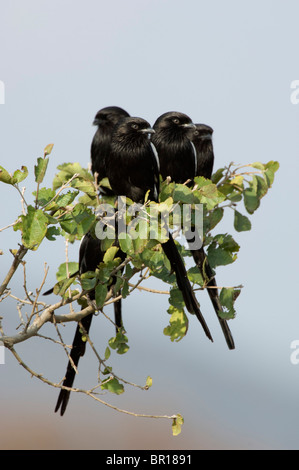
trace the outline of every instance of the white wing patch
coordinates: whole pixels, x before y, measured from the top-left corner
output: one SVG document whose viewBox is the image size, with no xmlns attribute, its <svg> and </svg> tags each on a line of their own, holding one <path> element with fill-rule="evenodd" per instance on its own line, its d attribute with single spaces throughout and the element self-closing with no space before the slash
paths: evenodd
<svg viewBox="0 0 299 470">
<path fill-rule="evenodd" d="M 195 176 L 197 173 L 197 153 L 194 145 L 192 141 L 190 141 L 191 144 L 193 149 L 194 158 L 195 172 Z"/>
<path fill-rule="evenodd" d="M 158 170 L 160 173 L 160 164 L 157 150 L 156 149 L 156 148 L 152 142 L 150 142 L 150 144 L 152 148 L 153 153 L 155 157 L 157 164 Z"/>
</svg>

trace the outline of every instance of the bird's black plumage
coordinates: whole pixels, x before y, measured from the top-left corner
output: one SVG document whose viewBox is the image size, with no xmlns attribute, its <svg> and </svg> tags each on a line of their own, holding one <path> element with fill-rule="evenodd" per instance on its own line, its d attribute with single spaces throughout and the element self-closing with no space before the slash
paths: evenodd
<svg viewBox="0 0 299 470">
<path fill-rule="evenodd" d="M 111 187 L 115 194 L 127 197 L 138 203 L 143 203 L 148 190 L 149 192 L 149 198 L 154 201 L 158 202 L 159 186 L 159 161 L 155 148 L 148 137 L 155 132 L 143 118 L 124 118 L 116 127 L 112 140 L 110 157 L 107 163 L 107 172 Z M 195 314 L 200 322 L 207 336 L 212 340 L 212 337 L 208 327 L 200 311 L 198 303 L 190 285 L 185 267 L 170 232 L 168 242 L 162 244 L 163 249 L 170 262 L 172 268 L 175 272 L 178 286 L 182 293 L 188 311 Z"/>
<path fill-rule="evenodd" d="M 175 112 L 168 112 L 160 116 L 156 121 L 153 127 L 155 131 L 153 138 L 153 142 L 157 150 L 163 171 L 161 171 L 162 178 L 170 176 L 172 181 L 183 184 L 188 180 L 192 181 L 195 176 L 200 176 L 211 177 L 214 160 L 213 148 L 211 146 L 211 138 L 206 139 L 207 136 L 211 136 L 213 131 L 209 126 L 193 124 L 190 118 L 183 113 Z M 229 349 L 234 349 L 234 341 L 228 325 L 226 321 L 220 318 L 218 312 L 222 310 L 217 290 L 212 288 L 208 290 L 211 301 L 224 334 Z M 211 268 L 210 268 L 203 246 L 199 249 L 190 249 L 195 262 L 203 275 L 204 271 L 209 280 L 208 286 L 216 286 L 216 282 Z M 188 243 L 188 235 L 186 234 L 187 241 Z M 193 239 L 194 233 L 191 234 Z M 203 273 L 203 265 L 205 268 Z"/>
<path fill-rule="evenodd" d="M 160 172 L 163 180 L 170 176 L 172 180 L 176 182 L 179 180 L 184 183 L 190 179 L 192 180 L 196 175 L 197 166 L 196 153 L 193 144 L 189 138 L 195 129 L 195 126 L 189 116 L 179 112 L 168 112 L 161 115 L 156 121 L 153 126 L 155 133 L 151 139 L 158 152 L 160 164 Z"/>
<path fill-rule="evenodd" d="M 195 124 L 196 128 L 189 135 L 195 147 L 197 155 L 197 171 L 196 176 L 202 176 L 208 179 L 211 179 L 213 170 L 214 160 L 214 154 L 212 138 L 213 134 L 213 129 L 209 126 L 205 124 Z M 225 320 L 220 318 L 218 313 L 223 311 L 220 301 L 215 276 L 209 264 L 203 247 L 197 250 L 192 250 L 192 254 L 195 262 L 202 274 L 203 278 L 208 277 L 207 290 L 211 301 L 218 318 L 229 349 L 234 349 L 235 347 L 233 338 L 227 323 Z"/>
<path fill-rule="evenodd" d="M 109 106 L 98 111 L 94 119 L 93 123 L 97 128 L 91 144 L 91 169 L 93 174 L 98 173 L 98 182 L 107 177 L 106 168 L 106 162 L 110 155 L 111 137 L 115 126 L 119 121 L 121 119 L 129 116 L 128 112 L 121 108 L 116 106 Z M 112 194 L 108 187 L 101 186 L 100 190 L 103 194 L 110 195 Z"/>
<path fill-rule="evenodd" d="M 91 167 L 93 174 L 98 173 L 98 182 L 107 177 L 107 162 L 110 157 L 112 135 L 115 127 L 119 121 L 125 117 L 129 117 L 129 113 L 121 107 L 115 106 L 109 106 L 98 111 L 94 119 L 93 124 L 97 126 L 97 130 L 94 136 L 91 146 Z M 120 300 L 114 303 L 114 313 L 116 325 L 122 325 L 121 310 L 122 301 Z M 100 193 L 103 195 L 112 196 L 115 194 L 110 189 L 104 186 L 100 186 Z M 125 254 L 119 252 L 122 258 L 124 258 Z"/>
<path fill-rule="evenodd" d="M 78 323 L 73 341 L 72 347 L 65 377 L 62 386 L 71 388 L 75 379 L 76 371 L 75 369 L 78 365 L 80 357 L 84 355 L 86 347 L 86 341 L 82 341 L 82 335 L 87 334 L 88 335 L 91 325 L 93 314 L 89 314 L 80 321 L 81 325 Z M 95 271 L 100 262 L 103 261 L 104 253 L 101 248 L 101 241 L 89 232 L 82 238 L 79 251 L 79 275 L 89 271 Z M 60 408 L 61 417 L 64 414 L 70 397 L 70 391 L 65 389 L 61 389 L 58 398 L 55 410 L 56 413 Z M 115 310 L 115 324 L 116 332 L 122 327 L 121 306 L 120 301 L 116 301 L 117 308 Z M 91 290 L 88 294 L 89 301 L 95 300 L 95 291 Z M 123 261 L 126 254 L 120 251 L 119 255 Z M 115 283 L 114 279 L 111 284 Z"/>
<path fill-rule="evenodd" d="M 130 115 L 120 107 L 111 106 L 101 109 L 96 115 L 93 124 L 97 126 L 97 130 L 92 141 L 91 148 L 91 167 L 93 174 L 98 173 L 98 182 L 107 177 L 106 168 L 107 159 L 109 159 L 111 146 L 111 138 L 115 125 L 123 118 Z M 84 317 L 81 321 L 81 327 L 78 323 L 76 330 L 70 355 L 71 359 L 68 364 L 65 378 L 63 382 L 63 386 L 72 388 L 76 373 L 75 368 L 77 366 L 80 358 L 85 354 L 86 342 L 82 340 L 82 328 L 87 335 L 91 325 L 93 314 Z M 98 265 L 103 259 L 104 254 L 101 249 L 101 240 L 94 238 L 89 231 L 83 238 L 80 245 L 79 256 L 79 275 L 89 271 L 94 271 Z M 63 415 L 66 409 L 70 395 L 70 390 L 61 389 L 55 409 L 55 412 L 60 409 L 60 414 Z M 123 327 L 122 316 L 122 305 L 121 300 L 114 302 L 114 313 L 116 332 Z M 101 186 L 101 194 L 113 195 L 109 188 Z M 95 300 L 95 294 L 92 290 L 88 295 L 90 300 Z M 118 255 L 123 261 L 126 255 L 120 249 Z M 51 293 L 52 289 L 45 294 Z"/>
<path fill-rule="evenodd" d="M 213 170 L 214 160 L 214 155 L 212 138 L 213 134 L 213 129 L 209 126 L 205 124 L 195 124 L 195 129 L 189 134 L 190 138 L 194 145 L 196 150 L 197 158 L 197 167 L 196 176 L 202 176 L 210 180 L 212 175 Z"/>
<path fill-rule="evenodd" d="M 103 258 L 103 254 L 101 250 L 101 245 L 100 240 L 93 238 L 91 234 L 88 232 L 81 241 L 79 253 L 79 273 L 82 274 L 88 271 L 94 271 L 99 263 Z M 75 379 L 76 371 L 75 369 L 78 365 L 80 357 L 84 355 L 86 347 L 86 341 L 82 340 L 83 331 L 78 322 L 70 354 L 71 359 L 69 360 L 65 377 L 63 382 L 63 386 L 71 388 Z M 61 416 L 64 414 L 70 397 L 70 391 L 62 388 L 60 391 L 55 409 L 55 413 L 60 409 Z M 81 320 L 81 324 L 84 329 L 86 334 L 89 332 L 92 320 L 93 314 L 90 314 Z M 94 291 L 90 291 L 89 296 L 90 300 L 94 300 L 95 296 Z"/>
</svg>

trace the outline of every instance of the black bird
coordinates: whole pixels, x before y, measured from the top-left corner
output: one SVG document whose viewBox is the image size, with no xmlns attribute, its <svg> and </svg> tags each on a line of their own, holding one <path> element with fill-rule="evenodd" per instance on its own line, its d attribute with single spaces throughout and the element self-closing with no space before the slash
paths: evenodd
<svg viewBox="0 0 299 470">
<path fill-rule="evenodd" d="M 107 176 L 106 169 L 106 162 L 110 155 L 111 137 L 115 126 L 120 119 L 129 115 L 126 111 L 121 108 L 114 106 L 101 109 L 96 115 L 93 124 L 98 126 L 91 145 L 91 155 L 92 173 L 98 172 L 98 182 Z M 84 317 L 81 321 L 81 327 L 78 323 L 74 338 L 70 355 L 71 359 L 68 364 L 65 378 L 63 382 L 63 386 L 71 388 L 74 381 L 76 372 L 74 366 L 77 367 L 80 358 L 85 354 L 86 342 L 82 340 L 83 330 L 87 335 L 91 325 L 93 314 Z M 79 252 L 79 271 L 72 276 L 89 271 L 94 271 L 98 265 L 103 259 L 104 254 L 101 249 L 101 240 L 94 238 L 89 231 L 81 240 Z M 66 409 L 70 395 L 70 390 L 61 389 L 55 409 L 55 413 L 60 409 L 60 414 L 63 415 Z M 114 303 L 114 311 L 116 334 L 123 326 L 121 305 L 121 299 Z M 102 194 L 111 195 L 115 195 L 102 185 L 101 190 Z M 88 296 L 91 301 L 95 299 L 95 291 L 90 291 Z M 120 249 L 118 255 L 123 262 L 126 256 Z M 54 289 L 50 289 L 44 295 L 52 293 Z M 112 282 L 112 287 L 115 282 L 115 278 Z M 117 246 L 117 239 L 115 243 Z"/>
<path fill-rule="evenodd" d="M 71 360 L 69 360 L 65 377 L 63 382 L 63 386 L 71 388 L 75 378 L 76 372 L 74 366 L 77 367 L 79 362 L 80 357 L 84 355 L 86 347 L 86 341 L 82 341 L 82 335 L 90 333 L 89 332 L 93 316 L 93 314 L 89 314 L 81 320 L 81 324 L 77 324 L 76 330 L 70 354 Z M 103 260 L 104 253 L 101 249 L 101 240 L 94 238 L 92 234 L 89 231 L 82 239 L 79 252 L 79 274 L 82 274 L 88 271 L 95 271 L 100 262 Z M 70 391 L 65 389 L 61 389 L 55 409 L 55 413 L 60 409 L 61 416 L 64 414 L 70 397 Z M 119 317 L 115 316 L 115 321 L 116 333 L 122 326 L 121 316 Z M 93 289 L 87 294 L 90 301 L 95 300 L 95 293 Z M 119 253 L 123 260 L 124 260 L 122 252 Z"/>
<path fill-rule="evenodd" d="M 207 135 L 211 135 L 211 128 L 205 128 L 203 133 L 203 127 L 198 128 L 189 117 L 182 113 L 178 112 L 168 112 L 161 115 L 156 121 L 153 127 L 155 131 L 152 140 L 157 150 L 161 164 L 161 172 L 162 178 L 171 177 L 172 181 L 178 184 L 182 184 L 189 180 L 193 181 L 193 177 L 203 175 L 203 168 L 208 167 L 207 171 L 211 172 L 211 161 L 213 154 L 213 148 L 211 153 L 211 139 L 204 141 Z M 226 320 L 220 318 L 218 312 L 222 310 L 217 290 L 210 288 L 208 292 L 218 319 L 224 334 L 229 349 L 235 349 L 234 341 Z M 204 275 L 203 268 L 209 279 L 208 286 L 216 286 L 216 282 L 212 270 L 208 264 L 206 255 L 203 246 L 199 249 L 192 249 L 190 250 L 195 261 L 203 276 Z M 190 247 L 190 239 L 186 233 L 187 241 Z M 197 149 L 204 151 L 204 157 Z M 199 141 L 200 136 L 205 136 Z M 202 165 L 202 161 L 207 162 Z"/>
<path fill-rule="evenodd" d="M 111 142 L 112 134 L 117 123 L 125 117 L 129 117 L 129 113 L 125 110 L 117 106 L 111 106 L 100 109 L 97 113 L 94 119 L 93 124 L 97 126 L 97 130 L 92 141 L 91 148 L 91 169 L 93 174 L 98 173 L 98 182 L 107 177 L 107 173 L 106 166 L 110 156 L 111 148 Z M 120 300 L 114 303 L 114 308 L 115 324 L 118 326 L 122 326 L 122 301 Z M 100 186 L 100 193 L 103 195 L 112 196 L 115 194 L 110 189 L 104 186 Z M 123 259 L 125 258 L 125 254 L 119 250 L 119 255 Z"/>
<path fill-rule="evenodd" d="M 196 176 L 202 176 L 208 179 L 211 179 L 214 165 L 214 155 L 212 138 L 213 134 L 213 130 L 210 126 L 203 124 L 195 124 L 196 128 L 189 135 L 195 147 L 197 156 L 197 171 Z M 220 301 L 218 291 L 216 288 L 217 285 L 214 273 L 209 264 L 203 247 L 201 249 L 192 251 L 192 255 L 204 279 L 206 276 L 209 280 L 207 283 L 207 288 L 210 299 L 217 315 L 229 348 L 230 349 L 234 349 L 235 347 L 233 338 L 228 326 L 227 322 L 219 317 L 217 312 L 222 312 L 223 310 Z"/>
<path fill-rule="evenodd" d="M 202 176 L 208 179 L 211 179 L 213 170 L 214 160 L 214 155 L 212 139 L 213 134 L 213 130 L 210 126 L 203 124 L 195 124 L 196 128 L 190 133 L 190 137 L 195 147 L 197 156 L 197 167 L 196 176 Z"/>
<path fill-rule="evenodd" d="M 180 182 L 184 183 L 188 180 L 192 180 L 196 176 L 197 164 L 195 157 L 196 152 L 194 146 L 188 137 L 195 130 L 195 126 L 189 117 L 183 113 L 175 112 L 168 112 L 161 115 L 156 121 L 153 127 L 155 133 L 151 139 L 158 152 L 160 164 L 160 172 L 164 181 L 169 175 L 174 182 Z"/>
<path fill-rule="evenodd" d="M 115 106 L 109 106 L 98 111 L 92 124 L 97 126 L 97 130 L 93 138 L 91 146 L 91 169 L 93 174 L 98 173 L 98 182 L 107 177 L 106 168 L 106 162 L 110 154 L 111 138 L 113 130 L 118 121 L 123 118 L 130 115 L 122 108 Z M 103 194 L 112 195 L 112 192 L 107 188 L 102 185 L 100 189 Z"/>
<path fill-rule="evenodd" d="M 133 117 L 128 118 L 124 118 L 116 127 L 112 138 L 110 158 L 107 162 L 107 171 L 110 184 L 112 189 L 116 195 L 125 196 L 138 203 L 144 203 L 145 197 L 149 190 L 149 199 L 157 202 L 159 193 L 159 159 L 156 150 L 149 137 L 154 131 L 148 122 L 141 118 Z M 170 262 L 172 268 L 176 275 L 177 282 L 178 286 L 182 293 L 186 307 L 190 313 L 195 313 L 209 339 L 213 341 L 211 334 L 201 313 L 198 303 L 191 287 L 183 261 L 179 254 L 170 232 L 168 242 L 162 244 L 163 249 Z"/>
</svg>

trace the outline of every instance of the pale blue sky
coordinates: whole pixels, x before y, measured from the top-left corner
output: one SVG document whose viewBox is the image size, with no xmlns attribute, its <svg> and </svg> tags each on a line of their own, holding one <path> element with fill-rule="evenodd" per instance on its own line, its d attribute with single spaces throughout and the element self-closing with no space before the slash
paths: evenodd
<svg viewBox="0 0 299 470">
<path fill-rule="evenodd" d="M 124 313 L 131 348 L 129 353 L 114 362 L 125 378 L 141 383 L 151 374 L 155 384 L 148 394 L 129 390 L 121 397 L 110 397 L 118 406 L 148 413 L 180 413 L 186 418 L 182 434 L 175 439 L 171 435 L 169 423 L 143 421 L 119 415 L 81 397 L 72 397 L 67 413 L 62 419 L 53 412 L 58 392 L 29 378 L 6 352 L 6 365 L 0 366 L 4 415 L 1 419 L 0 446 L 71 448 L 205 448 L 247 448 L 298 449 L 299 385 L 299 366 L 290 364 L 291 342 L 299 339 L 299 313 L 297 305 L 298 259 L 297 241 L 298 219 L 295 204 L 297 195 L 299 106 L 291 103 L 291 82 L 299 79 L 298 49 L 299 39 L 298 24 L 299 6 L 297 0 L 229 1 L 175 0 L 84 0 L 25 0 L 0 1 L 0 79 L 5 83 L 5 104 L 0 106 L 0 163 L 10 171 L 24 165 L 31 169 L 47 144 L 54 142 L 47 183 L 51 181 L 58 163 L 76 161 L 88 166 L 90 145 L 94 130 L 91 123 L 98 109 L 110 105 L 123 106 L 130 114 L 143 117 L 153 124 L 158 115 L 170 110 L 184 111 L 196 122 L 203 122 L 214 127 L 215 169 L 232 161 L 244 164 L 256 161 L 278 160 L 281 166 L 273 187 L 252 219 L 252 232 L 238 234 L 233 231 L 231 214 L 227 216 L 223 229 L 233 234 L 242 247 L 238 259 L 233 265 L 218 271 L 218 284 L 244 284 L 244 289 L 237 303 L 237 318 L 230 324 L 238 347 L 233 353 L 227 350 L 206 295 L 201 296 L 202 309 L 213 331 L 215 344 L 207 342 L 193 317 L 187 337 L 174 345 L 161 333 L 168 322 L 166 299 L 137 295 L 125 302 Z M 32 340 L 18 348 L 37 370 L 59 381 L 65 372 L 66 357 L 45 350 L 44 341 Z M 64 254 L 64 245 L 48 242 L 39 255 L 29 254 L 27 266 L 30 289 L 34 290 L 42 277 L 44 260 L 50 265 L 49 286 L 55 278 L 55 270 Z M 0 188 L 2 226 L 8 224 L 20 209 L 19 196 L 3 184 Z M 1 273 L 5 272 L 12 259 L 7 249 L 16 247 L 20 234 L 5 231 L 0 234 L 0 246 L 4 251 Z M 93 338 L 99 344 L 103 333 L 109 338 L 113 334 L 98 317 L 93 324 Z M 87 359 L 81 362 L 77 385 L 90 381 Z M 26 182 L 28 199 L 34 188 L 32 175 Z M 73 325 L 62 332 L 72 340 Z M 72 259 L 77 260 L 78 245 L 71 248 Z M 21 291 L 22 275 L 13 285 Z M 84 427 L 83 435 L 77 429 L 79 419 Z M 0 315 L 8 314 L 1 306 Z"/>
</svg>

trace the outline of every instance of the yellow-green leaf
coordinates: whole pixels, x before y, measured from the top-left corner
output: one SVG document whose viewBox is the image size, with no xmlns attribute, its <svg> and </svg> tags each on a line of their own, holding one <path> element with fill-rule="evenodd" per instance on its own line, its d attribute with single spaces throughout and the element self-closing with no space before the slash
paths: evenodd
<svg viewBox="0 0 299 470">
<path fill-rule="evenodd" d="M 181 432 L 181 428 L 184 422 L 184 421 L 183 417 L 179 414 L 177 414 L 173 419 L 172 426 L 172 430 L 173 436 L 176 436 L 180 434 Z"/>
</svg>

